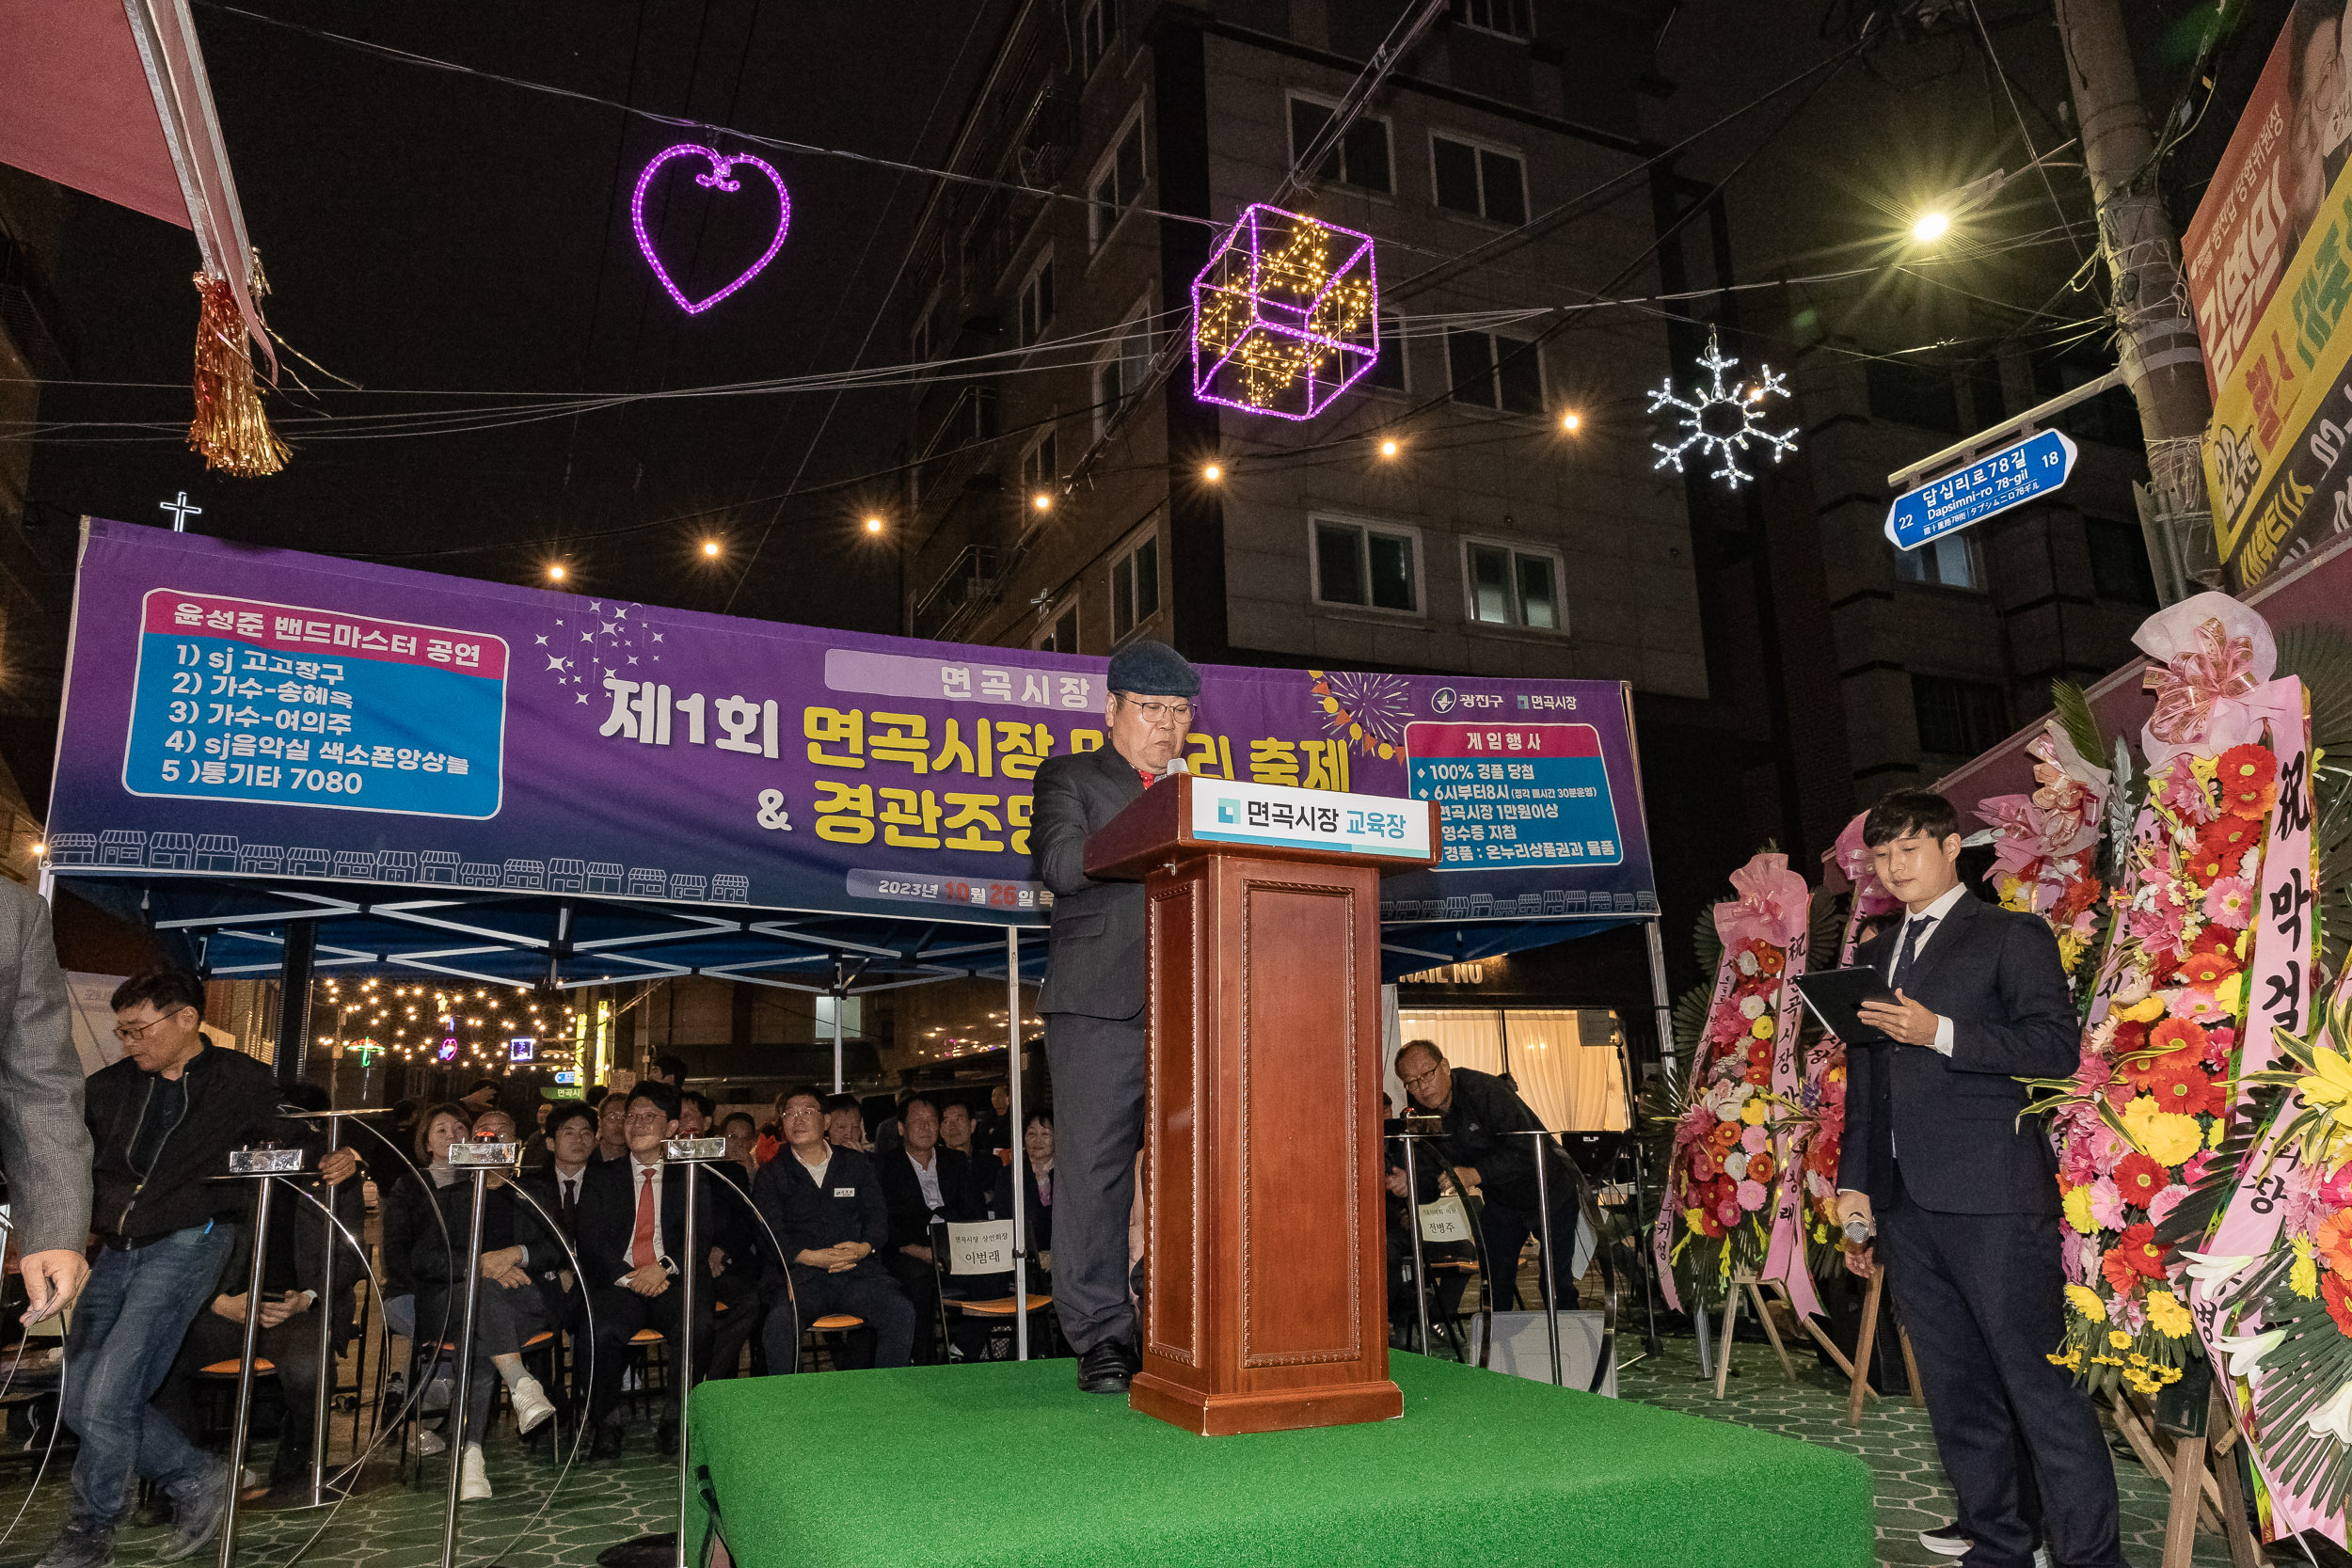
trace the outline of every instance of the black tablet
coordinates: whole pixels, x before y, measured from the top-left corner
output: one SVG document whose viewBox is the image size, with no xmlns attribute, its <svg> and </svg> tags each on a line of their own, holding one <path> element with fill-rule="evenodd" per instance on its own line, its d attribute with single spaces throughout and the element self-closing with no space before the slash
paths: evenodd
<svg viewBox="0 0 2352 1568">
<path fill-rule="evenodd" d="M 1891 1038 L 1882 1032 L 1860 1022 L 1858 1008 L 1865 1001 L 1895 1002 L 1895 994 L 1877 969 L 1857 967 L 1802 974 L 1793 981 L 1808 1007 L 1826 1028 L 1849 1044 L 1879 1043 Z"/>
</svg>

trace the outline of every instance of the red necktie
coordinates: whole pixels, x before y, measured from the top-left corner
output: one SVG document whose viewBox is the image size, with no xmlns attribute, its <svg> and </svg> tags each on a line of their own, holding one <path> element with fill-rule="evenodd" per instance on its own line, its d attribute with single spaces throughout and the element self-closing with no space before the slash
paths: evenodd
<svg viewBox="0 0 2352 1568">
<path fill-rule="evenodd" d="M 1138 769 L 1137 773 L 1145 788 L 1149 788 L 1158 782 L 1160 775 L 1155 773 Z"/>
<path fill-rule="evenodd" d="M 652 1168 L 646 1167 L 644 1172 L 629 1255 L 632 1269 L 647 1267 L 656 1261 L 655 1231 L 656 1227 L 655 1200 L 651 1185 L 654 1174 Z"/>
</svg>

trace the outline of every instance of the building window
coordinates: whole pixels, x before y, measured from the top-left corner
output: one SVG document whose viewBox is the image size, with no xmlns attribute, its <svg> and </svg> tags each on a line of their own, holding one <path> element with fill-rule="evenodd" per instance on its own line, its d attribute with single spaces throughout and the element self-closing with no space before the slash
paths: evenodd
<svg viewBox="0 0 2352 1568">
<path fill-rule="evenodd" d="M 1919 744 L 1923 752 L 1961 757 L 1977 755 L 1998 743 L 2009 731 L 2005 696 L 1999 686 L 1982 682 L 1914 674 L 1912 681 Z"/>
<path fill-rule="evenodd" d="M 1544 409 L 1540 349 L 1531 341 L 1486 332 L 1448 331 L 1447 341 L 1453 401 L 1516 414 L 1540 415 Z"/>
<path fill-rule="evenodd" d="M 1963 434 L 1957 393 L 1951 373 L 1939 366 L 1874 359 L 1866 361 L 1866 381 L 1871 417 L 1954 436 Z"/>
<path fill-rule="evenodd" d="M 1561 560 L 1554 552 L 1471 541 L 1465 543 L 1465 578 L 1470 619 L 1478 622 L 1544 630 L 1565 630 L 1565 615 L 1558 594 L 1564 576 Z"/>
<path fill-rule="evenodd" d="M 1454 0 L 1454 11 L 1456 23 L 1480 30 L 1523 40 L 1533 37 L 1532 0 Z"/>
<path fill-rule="evenodd" d="M 1118 0 L 1092 0 L 1084 12 L 1082 23 L 1085 75 L 1089 77 L 1108 53 L 1111 43 L 1118 34 L 1120 24 Z"/>
<path fill-rule="evenodd" d="M 1021 462 L 1022 503 L 1034 509 L 1037 498 L 1049 495 L 1058 474 L 1055 431 L 1049 426 L 1024 453 Z"/>
<path fill-rule="evenodd" d="M 1389 124 L 1386 120 L 1367 116 L 1357 119 L 1343 133 L 1340 144 L 1311 175 L 1320 182 L 1336 182 L 1378 194 L 1393 193 Z M 1333 114 L 1332 106 L 1295 96 L 1289 100 L 1291 159 L 1294 166 L 1324 132 Z"/>
<path fill-rule="evenodd" d="M 1402 392 L 1409 390 L 1402 316 L 1385 312 L 1381 316 L 1378 354 L 1371 369 L 1366 373 L 1365 386 Z"/>
<path fill-rule="evenodd" d="M 1114 561 L 1110 576 L 1113 641 L 1116 645 L 1155 614 L 1160 607 L 1159 568 L 1156 534 L 1148 534 L 1130 550 Z"/>
<path fill-rule="evenodd" d="M 1102 165 L 1089 187 L 1089 241 L 1096 249 L 1105 241 L 1126 209 L 1138 199 L 1144 182 L 1144 149 L 1142 119 L 1139 112 L 1128 126 L 1112 155 Z"/>
<path fill-rule="evenodd" d="M 1438 207 L 1514 226 L 1525 223 L 1527 213 L 1523 163 L 1515 154 L 1440 135 L 1432 135 L 1433 182 Z"/>
<path fill-rule="evenodd" d="M 1052 616 L 1034 645 L 1040 651 L 1076 654 L 1080 651 L 1078 643 L 1078 601 L 1074 596 Z"/>
<path fill-rule="evenodd" d="M 1987 589 L 1981 558 L 1973 532 L 1950 533 L 1910 550 L 1898 550 L 1896 560 L 1896 576 L 1899 581 L 1934 585 L 1980 593 Z"/>
<path fill-rule="evenodd" d="M 1054 266 L 1050 250 L 1022 287 L 1019 299 L 1020 342 L 1025 348 L 1041 341 L 1054 315 Z"/>
<path fill-rule="evenodd" d="M 2096 597 L 2153 610 L 2159 600 L 2146 545 L 2144 531 L 2137 524 L 2108 519 L 2085 517 L 2084 527 Z"/>
<path fill-rule="evenodd" d="M 1420 540 L 1414 531 L 1323 518 L 1312 519 L 1314 597 L 1323 603 L 1420 613 L 1418 556 Z"/>
<path fill-rule="evenodd" d="M 1096 436 L 1105 433 L 1130 401 L 1137 394 L 1148 375 L 1152 359 L 1150 338 L 1139 308 L 1106 357 L 1097 363 L 1094 375 L 1094 423 Z"/>
</svg>

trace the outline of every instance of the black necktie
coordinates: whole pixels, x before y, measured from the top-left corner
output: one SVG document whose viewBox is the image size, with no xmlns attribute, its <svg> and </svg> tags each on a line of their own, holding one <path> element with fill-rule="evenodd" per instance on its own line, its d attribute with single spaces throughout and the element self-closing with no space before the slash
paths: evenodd
<svg viewBox="0 0 2352 1568">
<path fill-rule="evenodd" d="M 567 1232 L 575 1227 L 577 1202 L 577 1178 L 564 1180 L 563 1186 L 562 1220 Z"/>
<path fill-rule="evenodd" d="M 1933 917 L 1918 916 L 1911 919 L 1908 923 L 1892 974 L 1890 984 L 1895 990 L 1901 990 L 1909 979 L 1916 958 L 1918 945 L 1934 921 Z"/>
</svg>

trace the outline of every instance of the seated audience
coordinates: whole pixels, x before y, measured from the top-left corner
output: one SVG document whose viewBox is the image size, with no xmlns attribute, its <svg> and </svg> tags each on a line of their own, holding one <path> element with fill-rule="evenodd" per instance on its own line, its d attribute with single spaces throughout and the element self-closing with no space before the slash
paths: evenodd
<svg viewBox="0 0 2352 1568">
<path fill-rule="evenodd" d="M 630 1146 L 625 1125 L 628 1108 L 628 1096 L 607 1091 L 598 1106 L 596 1160 L 605 1164 L 628 1158 Z"/>
<path fill-rule="evenodd" d="M 903 1144 L 897 1152 L 876 1156 L 890 1226 L 882 1262 L 914 1307 L 914 1365 L 930 1365 L 938 1359 L 933 1325 L 940 1321 L 941 1269 L 934 1259 L 932 1226 L 945 1222 L 962 1223 L 978 1218 L 980 1210 L 971 1191 L 971 1168 L 967 1157 L 938 1146 L 938 1112 L 928 1095 L 914 1093 L 900 1106 Z"/>
<path fill-rule="evenodd" d="M 750 1194 L 756 1166 L 748 1159 L 755 1136 L 751 1116 L 737 1111 L 724 1119 L 723 1130 L 730 1155 L 705 1167 L 703 1181 L 710 1186 L 714 1233 L 709 1258 L 714 1301 L 726 1308 L 717 1318 L 707 1375 L 715 1379 L 735 1376 L 745 1344 L 754 1344 L 756 1371 L 764 1362 L 764 1349 L 755 1338 L 760 1326 L 763 1285 L 771 1267 L 771 1257 Z M 718 1191 L 721 1182 L 733 1191 Z"/>
<path fill-rule="evenodd" d="M 1009 1085 L 1000 1082 L 990 1088 L 990 1109 L 976 1119 L 973 1141 L 976 1163 L 984 1167 L 991 1159 L 1002 1165 L 1009 1165 L 1013 1132 L 1010 1117 L 1010 1096 Z"/>
<path fill-rule="evenodd" d="M 856 1097 L 846 1092 L 828 1097 L 824 1101 L 825 1135 L 828 1142 L 838 1148 L 863 1152 L 867 1149 L 863 1110 Z"/>
<path fill-rule="evenodd" d="M 850 1313 L 862 1318 L 871 1338 L 870 1364 L 893 1368 L 909 1363 L 915 1318 L 907 1297 L 875 1256 L 889 1240 L 889 1217 L 873 1164 L 863 1152 L 827 1141 L 825 1102 L 813 1087 L 789 1092 L 785 1108 L 786 1150 L 761 1169 L 754 1183 L 754 1197 L 783 1251 L 789 1293 L 771 1306 L 764 1331 L 767 1368 L 771 1374 L 796 1371 L 805 1327 L 829 1313 Z"/>
<path fill-rule="evenodd" d="M 481 1448 L 490 1426 L 496 1384 L 504 1381 L 515 1409 L 518 1432 L 527 1436 L 554 1415 L 553 1405 L 522 1361 L 522 1347 L 532 1336 L 550 1326 L 554 1315 L 539 1291 L 538 1275 L 564 1262 L 564 1251 L 527 1205 L 516 1201 L 503 1174 L 487 1178 L 482 1211 L 481 1287 L 476 1291 L 472 1375 L 466 1406 L 466 1444 L 461 1455 L 460 1500 L 484 1500 L 492 1497 Z M 463 1327 L 462 1275 L 472 1216 L 474 1183 L 453 1173 L 449 1183 L 437 1185 L 434 1196 L 443 1222 L 418 1230 L 410 1261 L 410 1279 L 416 1283 L 415 1321 L 429 1337 L 438 1323 L 444 1343 L 454 1339 Z M 503 1110 L 490 1110 L 474 1118 L 472 1139 L 485 1142 L 518 1142 L 512 1117 Z"/>
<path fill-rule="evenodd" d="M 581 1198 L 578 1243 L 595 1323 L 595 1350 L 589 1412 L 593 1431 L 592 1458 L 618 1455 L 622 1445 L 619 1404 L 628 1340 L 640 1328 L 655 1327 L 675 1345 L 686 1325 L 679 1259 L 685 1259 L 686 1181 L 664 1164 L 663 1143 L 676 1132 L 679 1100 L 675 1087 L 647 1080 L 635 1085 L 624 1101 L 628 1150 L 624 1159 L 592 1166 Z M 656 1429 L 656 1447 L 666 1455 L 676 1452 L 678 1390 L 674 1382 Z M 696 1364 L 707 1365 L 711 1317 L 710 1291 L 697 1291 L 693 1333 Z M 698 1239 L 715 1234 L 710 1193 L 699 1192 L 695 1226 Z"/>
<path fill-rule="evenodd" d="M 747 1112 L 738 1111 L 729 1114 L 723 1122 L 722 1131 L 727 1141 L 727 1165 L 735 1172 L 739 1172 L 743 1188 L 748 1192 L 750 1180 L 756 1172 L 760 1162 L 757 1153 L 759 1135 L 754 1117 Z"/>
<path fill-rule="evenodd" d="M 1052 1112 L 1037 1109 L 1025 1117 L 1024 1146 L 1025 1241 L 1035 1266 L 1032 1275 L 1032 1289 L 1042 1289 L 1041 1276 L 1050 1273 L 1055 1149 Z M 1009 1217 L 1012 1212 L 1012 1171 L 1009 1164 L 997 1172 L 988 1212 L 990 1218 Z"/>
<path fill-rule="evenodd" d="M 717 1107 L 710 1097 L 698 1091 L 682 1090 L 680 1098 L 679 1128 L 676 1135 L 683 1138 L 697 1138 L 708 1134 Z"/>
<path fill-rule="evenodd" d="M 60 1534 L 41 1561 L 49 1568 L 104 1568 L 114 1560 L 116 1533 L 135 1497 L 135 1476 L 145 1476 L 172 1506 L 172 1532 L 152 1559 L 173 1562 L 199 1553 L 222 1528 L 228 1478 L 222 1464 L 200 1453 L 151 1402 L 194 1318 L 210 1304 L 252 1200 L 246 1183 L 205 1180 L 225 1170 L 229 1152 L 262 1141 L 324 1147 L 311 1126 L 280 1117 L 278 1086 L 266 1062 L 209 1045 L 201 1032 L 205 988 L 185 972 L 156 970 L 125 980 L 110 997 L 122 1056 L 85 1083 L 85 1117 L 93 1136 L 92 1191 L 100 1245 L 68 1333 L 61 1418 L 78 1436 L 71 1501 Z M 351 1149 L 322 1156 L 317 1172 L 331 1186 L 346 1181 L 359 1167 Z"/>
<path fill-rule="evenodd" d="M 949 1101 L 942 1105 L 940 1111 L 940 1143 L 942 1147 L 961 1153 L 970 1161 L 974 1154 L 973 1135 L 974 1122 L 970 1107 L 960 1101 Z"/>
<path fill-rule="evenodd" d="M 549 1153 L 548 1164 L 526 1174 L 523 1184 L 558 1221 L 566 1237 L 575 1237 L 582 1184 L 596 1160 L 599 1117 L 581 1101 L 568 1100 L 552 1102 L 546 1126 Z"/>
</svg>

